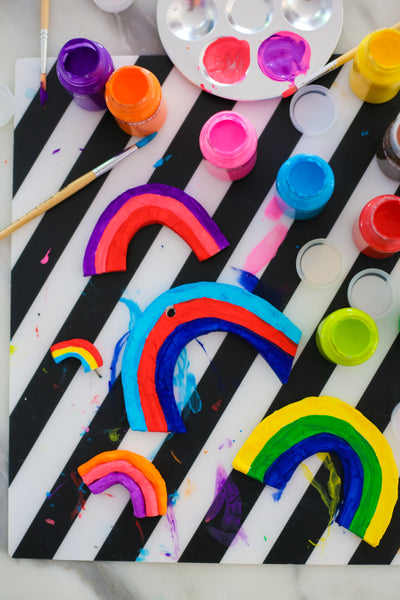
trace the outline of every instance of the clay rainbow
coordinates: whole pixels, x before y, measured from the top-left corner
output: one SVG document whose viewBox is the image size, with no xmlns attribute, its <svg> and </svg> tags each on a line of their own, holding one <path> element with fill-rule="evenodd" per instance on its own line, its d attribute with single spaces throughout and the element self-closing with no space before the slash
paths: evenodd
<svg viewBox="0 0 400 600">
<path fill-rule="evenodd" d="M 150 461 L 138 454 L 129 451 L 115 450 L 98 454 L 88 461 L 78 467 L 78 472 L 92 493 L 97 494 L 101 493 L 113 485 L 122 484 L 129 492 L 133 507 L 134 516 L 139 518 L 147 516 L 157 516 L 165 514 L 167 509 L 167 494 L 165 482 L 158 470 Z"/>
<path fill-rule="evenodd" d="M 376 426 L 356 409 L 333 396 L 309 397 L 280 409 L 267 417 L 255 428 L 237 454 L 233 462 L 234 468 L 266 484 L 282 490 L 301 461 L 318 452 L 335 452 L 343 464 L 343 499 L 335 521 L 363 539 L 372 546 L 378 545 L 389 524 L 397 500 L 399 475 L 392 451 L 386 439 Z"/>
<path fill-rule="evenodd" d="M 129 243 L 139 229 L 147 225 L 157 223 L 167 226 L 183 238 L 192 249 L 201 262 L 219 252 L 229 244 L 219 228 L 198 201 L 178 188 L 162 184 L 146 184 L 126 191 L 111 202 L 101 215 L 93 230 L 84 255 L 83 272 L 85 276 L 109 272 L 126 270 L 126 257 Z"/>
<path fill-rule="evenodd" d="M 87 372 L 102 366 L 103 360 L 97 348 L 90 342 L 84 339 L 78 338 L 68 340 L 59 342 L 51 346 L 50 349 L 53 359 L 57 363 L 67 358 L 73 357 L 79 359 L 84 367 L 84 371 Z"/>
<path fill-rule="evenodd" d="M 199 282 L 173 288 L 162 294 L 151 303 L 135 322 L 124 351 L 121 371 L 125 405 L 130 426 L 133 430 L 182 432 L 186 431 L 175 401 L 173 387 L 174 369 L 180 353 L 187 343 L 201 335 L 215 331 L 231 332 L 239 335 L 251 343 L 269 364 L 283 383 L 287 381 L 301 334 L 300 330 L 285 316 L 265 300 L 237 286 L 213 282 Z"/>
</svg>

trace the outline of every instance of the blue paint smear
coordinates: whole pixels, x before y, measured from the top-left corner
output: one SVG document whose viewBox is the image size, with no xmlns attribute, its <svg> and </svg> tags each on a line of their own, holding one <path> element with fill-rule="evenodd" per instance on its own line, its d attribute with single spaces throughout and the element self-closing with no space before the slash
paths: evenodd
<svg viewBox="0 0 400 600">
<path fill-rule="evenodd" d="M 238 282 L 242 287 L 250 292 L 252 292 L 255 288 L 259 282 L 259 279 L 255 275 L 250 272 L 234 267 L 231 268 L 238 273 Z"/>
<path fill-rule="evenodd" d="M 117 372 L 117 365 L 119 357 L 124 346 L 131 331 L 128 331 L 118 340 L 116 344 L 111 362 L 110 369 L 110 379 L 108 383 L 108 387 L 109 391 L 110 391 L 114 384 L 116 380 L 117 375 L 116 370 Z"/>
<path fill-rule="evenodd" d="M 153 168 L 156 168 L 161 166 L 166 162 L 172 158 L 172 154 L 170 155 L 166 155 L 166 156 L 162 158 L 157 161 L 156 162 L 153 166 Z"/>
<path fill-rule="evenodd" d="M 139 553 L 136 559 L 136 561 L 141 562 L 139 561 L 144 561 L 145 559 L 149 554 L 149 550 L 145 549 L 146 548 L 141 548 L 139 551 Z"/>
</svg>

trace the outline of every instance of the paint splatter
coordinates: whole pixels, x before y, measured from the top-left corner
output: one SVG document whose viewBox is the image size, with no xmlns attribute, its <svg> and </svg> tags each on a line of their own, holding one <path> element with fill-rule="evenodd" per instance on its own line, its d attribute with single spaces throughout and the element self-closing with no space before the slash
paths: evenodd
<svg viewBox="0 0 400 600">
<path fill-rule="evenodd" d="M 49 260 L 49 256 L 51 249 L 50 247 L 49 249 L 45 255 L 40 261 L 41 264 L 47 264 Z"/>
<path fill-rule="evenodd" d="M 117 376 L 117 366 L 119 357 L 126 342 L 131 332 L 129 331 L 123 335 L 117 342 L 114 351 L 110 366 L 110 378 L 108 384 L 109 392 L 114 384 L 116 380 Z"/>
<path fill-rule="evenodd" d="M 115 442 L 119 441 L 121 435 L 119 426 L 116 428 L 111 429 L 107 429 L 106 428 L 105 433 L 108 433 L 109 438 L 111 442 Z"/>
<path fill-rule="evenodd" d="M 236 485 L 227 478 L 227 474 L 222 466 L 218 466 L 216 475 L 215 492 L 214 500 L 205 517 L 206 527 L 211 536 L 225 546 L 230 546 L 238 535 L 248 544 L 247 536 L 241 528 L 242 505 L 239 491 Z M 215 525 L 211 525 L 210 521 L 214 521 L 219 517 L 219 522 Z"/>
<path fill-rule="evenodd" d="M 30 87 L 25 90 L 25 97 L 31 100 L 32 99 L 33 99 L 36 94 L 36 91 L 31 87 Z"/>
<path fill-rule="evenodd" d="M 184 492 L 184 497 L 188 497 L 192 495 L 196 490 L 197 488 L 195 484 L 188 478 L 187 481 L 187 486 Z"/>
<path fill-rule="evenodd" d="M 244 270 L 254 274 L 266 267 L 276 254 L 279 247 L 287 235 L 288 227 L 278 222 L 274 227 L 261 241 L 250 253 L 245 262 Z"/>
<path fill-rule="evenodd" d="M 140 524 L 137 518 L 136 517 L 135 522 L 136 526 L 139 532 L 140 538 L 141 536 L 142 543 L 144 543 L 144 537 L 142 529 Z"/>
<path fill-rule="evenodd" d="M 17 348 L 17 347 L 11 344 L 10 345 L 10 356 L 11 356 L 16 352 Z"/>
<path fill-rule="evenodd" d="M 303 463 L 300 466 L 307 479 L 309 480 L 311 485 L 315 488 L 320 495 L 323 502 L 328 509 L 330 519 L 328 520 L 330 525 L 333 521 L 340 501 L 341 479 L 336 470 L 332 460 L 329 454 L 321 454 L 320 456 L 323 461 L 323 466 L 329 470 L 329 477 L 326 491 L 319 482 L 315 480 L 309 468 Z"/>
<path fill-rule="evenodd" d="M 52 153 L 53 155 L 59 153 L 61 149 L 62 148 L 58 148 L 52 151 Z"/>
<path fill-rule="evenodd" d="M 55 521 L 52 519 L 48 518 L 44 520 L 46 521 L 45 522 L 49 524 L 50 525 L 54 526 L 55 525 Z"/>
<path fill-rule="evenodd" d="M 179 357 L 175 368 L 173 384 L 177 389 L 177 404 L 178 408 L 182 413 L 183 407 L 187 405 L 190 410 L 196 415 L 202 408 L 202 402 L 197 390 L 195 376 L 189 371 L 190 361 L 188 360 L 186 347 L 184 348 Z"/>
<path fill-rule="evenodd" d="M 71 514 L 71 521 L 73 521 L 76 516 L 81 517 L 80 511 L 85 510 L 85 506 L 86 500 L 85 493 L 82 488 L 84 484 L 79 475 L 75 472 L 70 472 L 70 476 L 74 484 L 77 489 L 78 499 L 76 504 Z"/>
<path fill-rule="evenodd" d="M 172 154 L 168 155 L 166 155 L 166 156 L 162 158 L 157 161 L 156 162 L 153 166 L 153 168 L 156 168 L 161 166 L 166 162 L 170 160 L 172 158 Z"/>
<path fill-rule="evenodd" d="M 218 399 L 216 403 L 214 403 L 211 407 L 212 410 L 217 411 L 218 411 L 222 404 L 222 399 Z"/>
<path fill-rule="evenodd" d="M 143 548 L 141 548 L 137 557 L 136 560 L 138 562 L 144 561 L 149 554 L 149 552 L 147 549 Z"/>
<path fill-rule="evenodd" d="M 39 338 L 39 330 L 37 325 L 35 328 L 36 337 Z"/>
<path fill-rule="evenodd" d="M 174 509 L 175 504 L 179 498 L 179 494 L 176 490 L 174 493 L 168 496 L 167 509 L 166 515 L 167 521 L 167 525 L 169 529 L 171 536 L 173 544 L 173 552 L 165 552 L 165 555 L 172 558 L 176 561 L 179 557 L 180 549 L 179 544 L 179 540 Z"/>
<path fill-rule="evenodd" d="M 245 78 L 250 65 L 250 46 L 246 40 L 240 40 L 234 37 L 226 36 L 228 37 L 221 37 L 209 44 L 204 53 L 202 61 L 206 72 L 209 77 L 215 81 L 224 84 L 234 84 L 239 82 Z"/>
<path fill-rule="evenodd" d="M 293 83 L 297 76 L 305 73 L 309 70 L 310 64 L 311 49 L 307 41 L 301 36 L 295 33 L 288 31 L 282 31 L 274 34 L 262 42 L 258 50 L 257 57 L 259 67 L 264 74 L 271 79 L 277 81 L 289 81 Z"/>
<path fill-rule="evenodd" d="M 180 464 L 182 464 L 182 462 L 180 461 L 172 450 L 171 448 L 170 452 L 173 458 Z"/>
</svg>

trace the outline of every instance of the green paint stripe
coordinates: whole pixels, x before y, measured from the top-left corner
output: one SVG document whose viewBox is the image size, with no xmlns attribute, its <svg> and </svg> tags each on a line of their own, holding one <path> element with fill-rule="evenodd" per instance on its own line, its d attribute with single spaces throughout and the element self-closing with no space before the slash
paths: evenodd
<svg viewBox="0 0 400 600">
<path fill-rule="evenodd" d="M 350 424 L 344 420 L 326 415 L 310 415 L 299 419 L 283 427 L 268 440 L 253 462 L 247 474 L 263 483 L 266 472 L 276 459 L 299 442 L 309 437 L 322 433 L 329 433 L 344 439 L 348 442 L 359 457 L 363 468 L 364 477 L 363 488 L 360 504 L 354 516 L 349 530 L 363 538 L 375 511 L 381 493 L 382 481 L 382 471 L 379 461 L 373 448 L 365 438 Z"/>
</svg>

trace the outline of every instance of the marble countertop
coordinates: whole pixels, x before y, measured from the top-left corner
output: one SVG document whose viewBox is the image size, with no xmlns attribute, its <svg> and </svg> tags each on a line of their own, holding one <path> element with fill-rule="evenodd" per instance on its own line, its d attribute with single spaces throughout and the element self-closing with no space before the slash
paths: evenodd
<svg viewBox="0 0 400 600">
<path fill-rule="evenodd" d="M 400 579 L 400 571 L 395 567 L 368 567 L 356 566 L 338 567 L 270 565 L 250 566 L 171 564 L 143 564 L 12 559 L 7 555 L 7 513 L 8 389 L 10 280 L 10 239 L 0 241 L 0 378 L 2 385 L 0 408 L 0 501 L 3 508 L 0 519 L 0 599 L 15 600 L 26 598 L 46 600 L 55 597 L 59 600 L 82 597 L 86 600 L 125 600 L 137 598 L 141 600 L 200 599 L 207 597 L 238 599 L 250 594 L 254 597 L 294 600 L 307 599 L 374 599 L 379 596 L 386 600 L 398 599 Z M 57 56 L 59 49 L 71 37 L 85 37 L 101 41 L 113 55 L 163 53 L 156 26 L 156 0 L 135 0 L 131 7 L 118 15 L 101 11 L 92 0 L 51 0 L 49 56 Z M 40 0 L 14 0 L 2 3 L 0 25 L 0 79 L 13 91 L 15 62 L 20 57 L 39 56 Z M 344 0 L 344 25 L 336 51 L 342 53 L 352 47 L 374 28 L 392 24 L 400 20 L 399 0 L 386 0 L 378 4 L 372 0 Z M 12 122 L 0 129 L 0 227 L 6 226 L 11 218 L 13 142 Z"/>
</svg>

